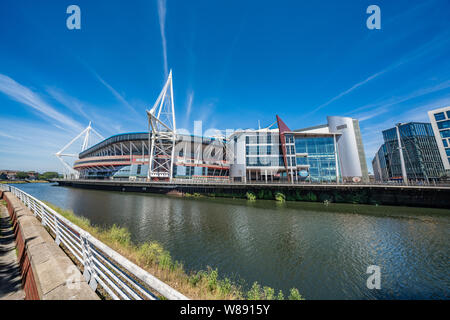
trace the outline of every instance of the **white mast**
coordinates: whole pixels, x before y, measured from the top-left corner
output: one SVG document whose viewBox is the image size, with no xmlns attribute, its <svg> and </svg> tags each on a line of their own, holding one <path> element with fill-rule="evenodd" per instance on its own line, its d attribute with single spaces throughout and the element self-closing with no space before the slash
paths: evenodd
<svg viewBox="0 0 450 320">
<path fill-rule="evenodd" d="M 78 158 L 78 154 L 73 154 L 65 153 L 63 152 L 71 146 L 79 139 L 84 135 L 83 142 L 81 149 L 81 152 L 85 151 L 89 146 L 90 139 L 90 135 L 91 131 L 101 139 L 104 140 L 103 136 L 100 135 L 96 130 L 92 128 L 90 121 L 89 125 L 66 145 L 59 151 L 54 155 L 60 160 L 64 167 L 64 177 L 65 179 L 69 178 L 73 178 L 78 179 L 79 175 L 78 171 L 74 170 L 64 159 L 63 157 Z"/>
<path fill-rule="evenodd" d="M 176 125 L 173 94 L 172 69 L 167 80 L 159 96 L 151 110 L 147 112 L 149 125 L 149 129 L 151 136 L 150 154 L 149 161 L 148 179 L 168 179 L 172 182 L 174 156 L 176 136 Z"/>
</svg>

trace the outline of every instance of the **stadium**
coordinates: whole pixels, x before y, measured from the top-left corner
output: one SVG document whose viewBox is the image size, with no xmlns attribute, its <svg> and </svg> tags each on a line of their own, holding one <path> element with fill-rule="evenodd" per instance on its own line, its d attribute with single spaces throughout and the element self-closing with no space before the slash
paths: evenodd
<svg viewBox="0 0 450 320">
<path fill-rule="evenodd" d="M 77 138 L 86 134 L 82 149 L 72 167 L 63 162 L 71 178 L 82 179 L 105 179 L 155 181 L 165 181 L 170 182 L 183 179 L 222 182 L 239 182 L 256 181 L 263 182 L 286 181 L 290 182 L 307 181 L 313 182 L 368 181 L 368 173 L 358 120 L 346 117 L 328 116 L 326 124 L 292 131 L 277 115 L 275 122 L 267 128 L 236 130 L 227 136 L 221 135 L 210 137 L 177 133 L 173 95 L 172 72 L 170 72 L 168 79 L 153 107 L 147 111 L 149 132 L 124 133 L 112 136 L 88 148 L 89 131 L 97 132 L 89 126 Z M 55 155 L 61 159 L 67 146 Z M 278 128 L 272 128 L 276 123 Z"/>
</svg>

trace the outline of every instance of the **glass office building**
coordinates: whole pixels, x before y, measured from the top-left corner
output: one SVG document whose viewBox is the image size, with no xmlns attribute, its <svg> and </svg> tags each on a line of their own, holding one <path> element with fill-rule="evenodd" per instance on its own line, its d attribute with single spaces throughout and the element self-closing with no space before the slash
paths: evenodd
<svg viewBox="0 0 450 320">
<path fill-rule="evenodd" d="M 398 130 L 403 152 L 403 156 L 406 173 L 406 178 L 411 181 L 425 181 L 429 182 L 439 180 L 445 171 L 440 157 L 433 130 L 430 123 L 411 122 L 398 125 Z M 397 180 L 401 181 L 403 178 L 397 131 L 397 126 L 383 131 L 384 144 L 379 150 L 373 161 L 375 178 L 379 181 L 393 180 Z"/>
</svg>

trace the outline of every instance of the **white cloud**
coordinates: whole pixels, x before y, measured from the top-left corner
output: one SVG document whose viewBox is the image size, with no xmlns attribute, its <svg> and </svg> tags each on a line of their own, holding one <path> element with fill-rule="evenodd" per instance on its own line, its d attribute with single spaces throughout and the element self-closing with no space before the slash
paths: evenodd
<svg viewBox="0 0 450 320">
<path fill-rule="evenodd" d="M 430 87 L 420 89 L 406 95 L 399 97 L 390 98 L 377 103 L 371 104 L 358 108 L 352 113 L 354 118 L 359 119 L 360 122 L 368 120 L 378 116 L 379 115 L 392 111 L 391 107 L 404 102 L 436 92 L 450 88 L 450 80 L 446 81 Z M 372 110 L 366 112 L 360 113 L 355 115 L 354 112 L 365 110 L 370 109 Z"/>
<path fill-rule="evenodd" d="M 42 115 L 48 118 L 55 120 L 59 123 L 68 128 L 74 130 L 81 130 L 82 126 L 74 120 L 64 115 L 56 110 L 46 102 L 37 94 L 28 88 L 20 84 L 11 78 L 5 75 L 0 74 L 0 91 L 14 100 L 30 107 L 37 111 Z"/>
<path fill-rule="evenodd" d="M 58 89 L 54 88 L 47 88 L 47 93 L 54 99 L 58 102 L 72 111 L 77 113 L 87 119 L 90 119 L 86 112 L 84 110 L 84 103 L 83 103 L 77 99 L 70 96 L 66 94 L 62 91 Z"/>
<path fill-rule="evenodd" d="M 137 115 L 138 115 L 137 111 L 124 99 L 122 95 L 121 95 L 110 85 L 94 71 L 92 70 L 93 73 L 100 82 L 113 94 L 115 98 L 121 102 L 126 107 Z"/>
<path fill-rule="evenodd" d="M 418 59 L 425 56 L 430 57 L 431 52 L 436 51 L 441 48 L 445 46 L 448 41 L 449 34 L 448 32 L 444 32 L 429 41 L 418 48 L 407 54 L 396 62 L 390 65 L 386 68 L 380 71 L 375 73 L 368 77 L 366 79 L 355 84 L 348 89 L 340 93 L 326 102 L 320 105 L 313 110 L 309 114 L 316 112 L 325 107 L 345 96 L 349 94 L 360 87 L 368 83 L 373 80 L 386 73 L 394 70 L 399 67 Z M 438 54 L 442 54 L 439 51 Z"/>
<path fill-rule="evenodd" d="M 165 30 L 166 13 L 167 9 L 166 0 L 158 0 L 158 12 L 160 29 L 162 41 L 163 56 L 164 62 L 164 66 L 165 78 L 169 77 L 168 76 L 168 65 L 167 52 L 167 48 Z"/>
<path fill-rule="evenodd" d="M 186 120 L 188 120 L 190 116 L 192 108 L 193 101 L 194 97 L 194 93 L 192 90 L 188 95 L 187 103 L 186 108 Z"/>
</svg>

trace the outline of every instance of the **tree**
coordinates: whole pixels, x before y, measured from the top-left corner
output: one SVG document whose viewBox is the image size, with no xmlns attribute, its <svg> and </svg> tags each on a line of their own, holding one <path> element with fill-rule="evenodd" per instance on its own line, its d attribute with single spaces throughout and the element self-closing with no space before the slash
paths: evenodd
<svg viewBox="0 0 450 320">
<path fill-rule="evenodd" d="M 56 172 L 46 172 L 44 173 L 40 175 L 39 174 L 39 179 L 42 180 L 47 180 L 54 179 L 59 177 L 59 174 Z"/>
<path fill-rule="evenodd" d="M 19 179 L 24 180 L 22 179 L 27 179 L 29 177 L 28 173 L 24 172 L 17 172 L 16 174 L 16 178 Z"/>
</svg>

